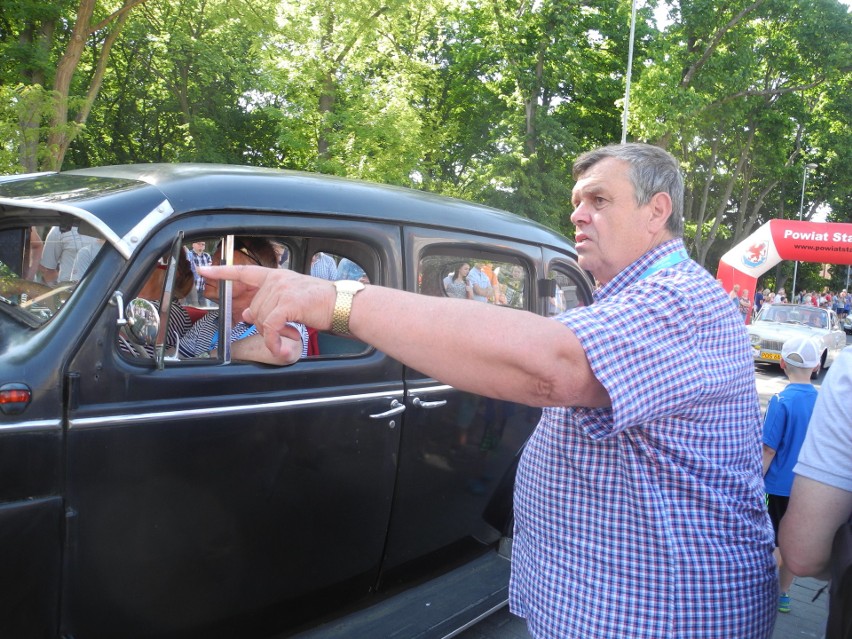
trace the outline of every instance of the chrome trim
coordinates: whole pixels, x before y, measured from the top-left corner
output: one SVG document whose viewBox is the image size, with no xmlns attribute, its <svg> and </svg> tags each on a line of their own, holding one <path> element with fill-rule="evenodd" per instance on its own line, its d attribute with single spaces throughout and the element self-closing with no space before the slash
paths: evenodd
<svg viewBox="0 0 852 639">
<path fill-rule="evenodd" d="M 56 173 L 55 171 L 43 171 L 41 172 L 37 172 L 21 174 L 16 174 L 6 175 L 0 176 L 0 182 L 8 182 L 15 181 L 48 175 L 52 175 Z"/>
<path fill-rule="evenodd" d="M 132 253 L 114 231 L 93 214 L 84 209 L 66 204 L 25 199 L 10 198 L 0 197 L 0 206 L 8 206 L 23 209 L 36 209 L 63 212 L 74 216 L 86 222 L 96 229 L 126 260 Z"/>
<path fill-rule="evenodd" d="M 119 241 L 122 247 L 121 251 L 127 260 L 139 245 L 144 238 L 148 236 L 151 230 L 172 214 L 174 210 L 167 198 L 151 211 Z"/>
<path fill-rule="evenodd" d="M 34 420 L 9 424 L 0 423 L 0 432 L 17 431 L 48 430 L 59 430 L 62 423 L 60 419 L 48 419 L 44 420 Z"/>
<path fill-rule="evenodd" d="M 433 386 L 418 388 L 410 390 L 410 395 L 416 395 L 424 393 L 431 393 L 451 391 L 456 391 L 455 387 L 448 385 L 436 385 Z"/>
<path fill-rule="evenodd" d="M 275 410 L 299 408 L 321 404 L 338 404 L 351 402 L 357 400 L 368 400 L 380 398 L 401 398 L 405 395 L 401 389 L 396 391 L 380 392 L 330 397 L 294 400 L 256 404 L 157 412 L 71 419 L 69 423 L 69 429 L 80 429 L 101 427 L 118 424 L 122 425 L 142 422 L 183 419 L 187 418 L 234 415 L 271 411 Z"/>
</svg>

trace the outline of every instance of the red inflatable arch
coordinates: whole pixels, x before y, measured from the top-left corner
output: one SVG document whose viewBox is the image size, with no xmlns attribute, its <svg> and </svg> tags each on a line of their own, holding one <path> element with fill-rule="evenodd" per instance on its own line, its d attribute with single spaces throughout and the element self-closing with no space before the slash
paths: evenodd
<svg viewBox="0 0 852 639">
<path fill-rule="evenodd" d="M 747 289 L 752 300 L 759 277 L 783 260 L 789 260 L 846 265 L 852 264 L 852 223 L 825 223 L 791 220 L 773 219 L 762 226 L 751 235 L 728 251 L 720 260 L 717 275 L 726 291 L 730 291 L 738 283 L 741 291 Z"/>
</svg>

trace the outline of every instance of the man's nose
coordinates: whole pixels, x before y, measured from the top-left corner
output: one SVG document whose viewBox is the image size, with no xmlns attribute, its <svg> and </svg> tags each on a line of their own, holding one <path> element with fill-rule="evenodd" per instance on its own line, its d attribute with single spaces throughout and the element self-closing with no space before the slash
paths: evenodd
<svg viewBox="0 0 852 639">
<path fill-rule="evenodd" d="M 588 221 L 588 217 L 586 213 L 586 207 L 582 203 L 574 208 L 569 217 L 569 218 L 573 224 L 583 223 Z"/>
</svg>

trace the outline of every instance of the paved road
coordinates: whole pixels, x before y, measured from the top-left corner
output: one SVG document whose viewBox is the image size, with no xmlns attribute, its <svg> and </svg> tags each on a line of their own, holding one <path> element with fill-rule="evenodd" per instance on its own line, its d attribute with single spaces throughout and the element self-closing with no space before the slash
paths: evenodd
<svg viewBox="0 0 852 639">
<path fill-rule="evenodd" d="M 779 614 L 772 639 L 818 639 L 823 636 L 822 631 L 826 618 L 825 594 L 815 602 L 810 601 L 823 584 L 816 580 L 799 578 L 794 584 L 791 594 L 793 600 L 791 613 Z M 475 626 L 458 635 L 458 639 L 531 639 L 522 620 L 513 616 L 504 608 Z M 786 384 L 786 377 L 779 367 L 773 365 L 757 366 L 756 377 L 763 412 L 771 396 L 783 389 Z M 852 344 L 852 336 L 847 336 L 847 344 Z M 819 386 L 824 374 L 814 383 Z"/>
</svg>

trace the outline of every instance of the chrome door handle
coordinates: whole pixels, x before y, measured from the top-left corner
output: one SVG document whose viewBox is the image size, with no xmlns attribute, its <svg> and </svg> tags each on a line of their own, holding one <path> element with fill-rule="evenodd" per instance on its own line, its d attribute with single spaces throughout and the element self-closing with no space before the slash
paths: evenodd
<svg viewBox="0 0 852 639">
<path fill-rule="evenodd" d="M 411 402 L 416 406 L 421 407 L 425 409 L 430 409 L 445 406 L 448 400 L 426 401 L 422 401 L 419 397 L 415 397 Z"/>
<path fill-rule="evenodd" d="M 397 400 L 395 398 L 390 405 L 390 409 L 382 413 L 376 414 L 371 414 L 369 418 L 378 419 L 382 419 L 394 416 L 399 414 L 405 411 L 406 406 Z"/>
</svg>

